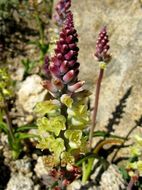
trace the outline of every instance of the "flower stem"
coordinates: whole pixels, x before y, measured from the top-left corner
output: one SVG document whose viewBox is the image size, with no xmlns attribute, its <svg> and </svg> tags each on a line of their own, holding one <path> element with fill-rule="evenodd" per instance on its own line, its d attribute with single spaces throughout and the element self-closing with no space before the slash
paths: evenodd
<svg viewBox="0 0 142 190">
<path fill-rule="evenodd" d="M 98 108 L 99 99 L 101 84 L 102 80 L 104 71 L 104 68 L 100 68 L 100 71 L 98 79 L 96 88 L 96 92 L 94 106 L 93 115 L 92 122 L 92 126 L 90 130 L 89 138 L 90 150 L 91 148 L 92 142 L 93 134 L 95 127 L 96 123 L 96 119 Z"/>
<path fill-rule="evenodd" d="M 87 165 L 84 160 L 83 164 L 82 162 L 82 168 L 83 172 L 82 181 L 84 185 L 85 183 L 88 179 L 91 173 L 94 160 L 94 158 L 89 158 L 88 161 Z"/>
<path fill-rule="evenodd" d="M 131 179 L 127 187 L 127 190 L 132 190 L 133 187 L 136 182 L 138 181 L 139 173 L 137 170 L 135 173 L 136 178 L 131 177 Z"/>
</svg>

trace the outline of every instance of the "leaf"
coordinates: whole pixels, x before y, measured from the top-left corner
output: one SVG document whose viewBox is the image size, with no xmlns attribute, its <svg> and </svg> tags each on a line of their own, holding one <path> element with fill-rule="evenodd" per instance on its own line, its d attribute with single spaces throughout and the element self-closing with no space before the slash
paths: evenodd
<svg viewBox="0 0 142 190">
<path fill-rule="evenodd" d="M 8 133 L 8 129 L 6 123 L 2 122 L 0 122 L 0 129 L 1 129 L 6 133 Z"/>
<path fill-rule="evenodd" d="M 16 131 L 16 132 L 25 131 L 32 129 L 37 129 L 37 125 L 33 124 L 26 124 L 28 125 L 23 125 L 17 128 Z"/>
<path fill-rule="evenodd" d="M 100 142 L 98 143 L 100 144 L 97 144 L 93 151 L 93 153 L 98 154 L 98 153 L 103 146 L 106 145 L 116 144 L 123 145 L 121 144 L 125 141 L 121 139 L 106 139 Z"/>
<path fill-rule="evenodd" d="M 21 140 L 21 139 L 34 138 L 39 138 L 39 135 L 34 134 L 20 133 L 15 133 L 15 138 Z"/>
<path fill-rule="evenodd" d="M 125 181 L 126 179 L 126 182 L 129 178 L 129 177 L 128 173 L 126 169 L 121 167 L 120 169 L 119 167 L 119 170 L 122 175 Z"/>
</svg>

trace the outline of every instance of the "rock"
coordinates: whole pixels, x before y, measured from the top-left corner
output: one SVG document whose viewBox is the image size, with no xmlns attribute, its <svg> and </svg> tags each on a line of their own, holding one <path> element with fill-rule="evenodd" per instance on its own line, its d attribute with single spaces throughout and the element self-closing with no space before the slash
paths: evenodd
<svg viewBox="0 0 142 190">
<path fill-rule="evenodd" d="M 23 159 L 18 159 L 14 161 L 11 161 L 10 166 L 12 172 L 15 173 L 13 172 L 17 173 L 15 172 L 19 173 L 20 172 L 24 174 L 28 174 L 28 176 L 31 171 L 31 166 L 32 168 L 31 163 L 31 162 L 30 158 L 29 158 L 25 156 Z"/>
<path fill-rule="evenodd" d="M 50 173 L 51 169 L 51 168 L 46 165 L 44 160 L 46 159 L 46 156 L 40 156 L 42 157 L 38 157 L 37 161 L 37 165 L 36 163 L 34 170 L 38 178 L 42 180 L 42 182 L 46 187 L 50 188 L 55 182 L 56 177 L 54 180 L 53 177 L 51 177 L 49 173 Z"/>
<path fill-rule="evenodd" d="M 25 57 L 19 56 L 18 58 L 16 57 L 11 60 L 10 58 L 9 61 L 9 65 L 8 65 L 12 80 L 16 81 L 17 82 L 16 86 L 17 86 L 19 82 L 23 80 L 23 78 L 25 70 L 24 66 L 21 64 L 23 63 L 21 63 L 24 58 Z"/>
<path fill-rule="evenodd" d="M 22 83 L 20 88 L 17 94 L 18 96 L 18 103 L 22 108 L 25 112 L 32 113 L 33 111 L 33 109 L 37 102 L 43 101 L 47 93 L 47 91 L 43 89 L 42 84 L 41 86 L 42 79 L 37 75 L 34 75 L 27 77 L 25 81 L 22 82 L 24 83 Z"/>
<path fill-rule="evenodd" d="M 37 161 L 37 165 L 36 163 L 34 170 L 38 178 L 42 178 L 44 176 L 49 174 L 49 171 L 48 173 L 46 166 L 45 168 L 44 160 L 44 156 L 42 157 L 38 157 Z"/>
<path fill-rule="evenodd" d="M 33 190 L 34 185 L 32 180 L 28 177 L 23 175 L 24 174 L 19 173 L 18 175 L 18 173 L 14 173 L 11 177 L 7 185 L 7 186 L 6 190 Z"/>
<path fill-rule="evenodd" d="M 100 185 L 99 189 L 102 190 L 124 190 L 126 189 L 124 180 L 123 179 L 117 167 L 118 166 L 112 165 L 110 165 L 108 169 L 103 173 L 101 178 Z"/>
<path fill-rule="evenodd" d="M 124 190 L 126 189 L 125 183 L 117 167 L 118 166 L 112 165 L 110 165 L 108 169 L 103 173 L 101 177 L 100 184 L 101 185 L 97 186 L 94 185 L 95 179 L 94 177 L 91 177 L 92 182 L 87 183 L 84 185 L 81 184 L 83 183 L 79 180 L 77 180 L 72 183 L 68 186 L 67 190 L 88 190 L 86 189 L 91 190 L 121 190 L 119 189 Z M 99 172 L 97 171 L 95 171 L 95 174 Z M 97 175 L 92 174 L 95 176 Z M 100 167 L 99 168 L 100 170 Z"/>
<path fill-rule="evenodd" d="M 126 136 L 131 129 L 136 125 L 136 119 L 139 122 L 142 115 L 142 90 L 140 90 L 142 86 L 142 65 L 141 58 L 142 60 L 142 13 L 141 2 L 138 0 L 127 1 L 121 0 L 117 1 L 111 0 L 99 1 L 101 0 L 72 0 L 72 10 L 74 14 L 75 25 L 79 35 L 79 46 L 80 50 L 79 54 L 80 70 L 80 79 L 86 80 L 87 86 L 94 95 L 96 83 L 99 71 L 99 65 L 94 56 L 97 37 L 102 26 L 107 25 L 110 42 L 110 51 L 112 55 L 112 59 L 105 71 L 104 79 L 103 79 L 100 98 L 96 129 L 106 129 L 109 123 L 109 130 L 115 129 L 116 133 L 122 136 Z M 142 128 L 137 128 L 139 129 L 132 134 L 138 133 L 142 133 Z M 112 119 L 112 114 L 115 110 L 117 113 Z M 119 105 L 116 110 L 116 105 Z M 132 90 L 129 89 L 133 86 Z M 56 5 L 57 0 L 55 0 Z M 127 151 L 125 155 L 127 156 Z M 94 98 L 93 94 L 92 98 Z"/>
<path fill-rule="evenodd" d="M 80 190 L 81 188 L 81 181 L 77 180 L 73 182 L 67 187 L 67 190 Z"/>
</svg>

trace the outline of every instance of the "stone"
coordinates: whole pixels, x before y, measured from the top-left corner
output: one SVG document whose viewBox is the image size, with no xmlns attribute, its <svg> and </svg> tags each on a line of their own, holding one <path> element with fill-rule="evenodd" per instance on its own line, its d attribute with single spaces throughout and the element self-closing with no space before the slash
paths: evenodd
<svg viewBox="0 0 142 190">
<path fill-rule="evenodd" d="M 18 173 L 14 173 L 11 177 L 7 185 L 7 186 L 6 190 L 33 190 L 34 185 L 32 180 L 28 177 L 23 175 L 24 174 L 19 173 L 18 175 Z"/>
<path fill-rule="evenodd" d="M 19 159 L 12 161 L 11 160 L 10 167 L 12 172 L 14 173 L 18 172 L 19 173 L 20 172 L 26 175 L 27 173 L 28 175 L 31 171 L 31 167 L 32 167 L 30 158 L 29 158 L 25 156 L 23 159 Z"/>
<path fill-rule="evenodd" d="M 41 177 L 45 176 L 49 174 L 49 170 L 48 172 L 47 169 L 45 166 L 44 160 L 44 156 L 40 156 L 42 157 L 38 157 L 37 162 L 35 166 L 34 170 L 38 178 L 43 178 Z"/>
<path fill-rule="evenodd" d="M 108 169 L 103 173 L 101 178 L 99 190 L 125 190 L 126 188 L 124 180 L 121 175 L 117 167 L 117 166 L 114 165 L 110 165 Z"/>
<path fill-rule="evenodd" d="M 43 101 L 47 93 L 46 89 L 45 91 L 41 84 L 42 80 L 38 75 L 33 75 L 28 77 L 27 77 L 25 81 L 23 81 L 19 90 L 17 94 L 18 98 L 18 103 L 22 108 L 25 112 L 32 113 L 33 111 L 33 109 L 36 104 L 37 103 Z"/>
<path fill-rule="evenodd" d="M 103 26 L 107 26 L 110 42 L 110 52 L 112 56 L 111 62 L 110 62 L 105 71 L 104 77 L 102 82 L 98 113 L 97 116 L 97 124 L 95 130 L 99 129 L 109 129 L 111 131 L 115 130 L 115 133 L 125 137 L 131 129 L 136 126 L 136 121 L 140 121 L 142 114 L 141 110 L 142 106 L 142 82 L 142 61 L 141 63 L 142 55 L 142 14 L 141 1 L 137 0 L 118 0 L 120 1 L 108 0 L 103 1 L 97 0 L 72 0 L 72 10 L 74 15 L 75 25 L 79 35 L 79 46 L 80 50 L 79 54 L 80 70 L 80 79 L 85 80 L 86 82 L 86 87 L 90 89 L 93 94 L 91 98 L 92 106 L 93 108 L 93 105 L 96 83 L 99 71 L 99 64 L 94 56 L 97 37 L 100 30 Z M 138 127 L 131 135 L 138 133 L 142 134 L 142 128 Z M 116 112 L 115 117 L 112 116 L 112 112 Z M 127 151 L 125 155 L 129 155 Z M 58 2 L 55 0 L 55 4 Z"/>
<path fill-rule="evenodd" d="M 46 160 L 47 156 L 40 156 L 39 158 L 38 156 L 37 162 L 34 169 L 35 172 L 37 177 L 42 180 L 42 182 L 46 187 L 50 188 L 55 182 L 56 178 L 54 179 L 50 174 L 50 172 L 52 168 L 47 166 L 46 162 L 45 164 L 45 158 Z"/>
</svg>

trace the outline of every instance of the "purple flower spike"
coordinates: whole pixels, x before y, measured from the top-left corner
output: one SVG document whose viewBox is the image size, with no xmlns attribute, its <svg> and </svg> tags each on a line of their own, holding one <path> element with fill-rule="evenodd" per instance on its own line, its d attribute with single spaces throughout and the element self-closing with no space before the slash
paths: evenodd
<svg viewBox="0 0 142 190">
<path fill-rule="evenodd" d="M 108 52 L 109 48 L 110 48 L 108 44 L 109 42 L 108 36 L 107 33 L 107 28 L 105 27 L 103 27 L 100 32 L 98 38 L 96 46 L 96 51 L 95 56 L 97 57 L 98 61 L 102 61 L 106 62 L 109 61 L 111 56 L 110 55 Z"/>
<path fill-rule="evenodd" d="M 78 39 L 77 36 L 78 36 L 73 23 L 73 16 L 70 10 L 67 15 L 66 20 L 62 29 L 60 33 L 60 37 L 58 42 L 56 43 L 55 54 L 51 59 L 51 63 L 48 67 L 51 77 L 50 83 L 48 82 L 44 82 L 44 87 L 50 91 L 56 96 L 60 96 L 64 93 L 69 94 L 67 93 L 71 94 L 83 86 L 84 82 L 78 80 L 79 67 L 80 65 L 77 60 L 79 48 L 77 46 Z"/>
<path fill-rule="evenodd" d="M 54 17 L 59 26 L 63 26 L 62 25 L 66 18 L 67 13 L 69 12 L 69 8 L 71 7 L 71 0 L 60 0 L 57 4 L 55 10 L 56 8 L 57 13 Z"/>
</svg>

